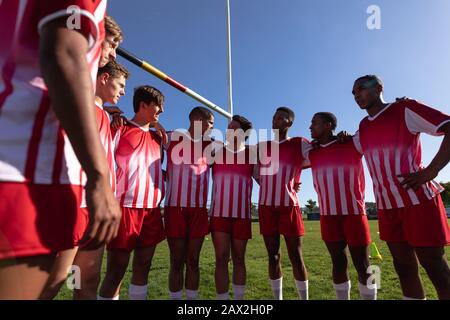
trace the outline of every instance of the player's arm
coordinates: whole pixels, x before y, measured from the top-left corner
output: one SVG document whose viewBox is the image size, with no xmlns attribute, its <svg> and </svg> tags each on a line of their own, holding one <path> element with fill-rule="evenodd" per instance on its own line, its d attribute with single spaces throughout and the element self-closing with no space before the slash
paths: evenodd
<svg viewBox="0 0 450 320">
<path fill-rule="evenodd" d="M 157 134 L 162 140 L 162 144 L 163 146 L 167 145 L 168 141 L 169 141 L 167 133 L 164 127 L 158 122 L 152 122 L 154 123 L 150 123 L 150 127 L 155 129 Z"/>
<path fill-rule="evenodd" d="M 423 184 L 435 178 L 442 169 L 449 163 L 450 159 L 450 122 L 445 122 L 437 131 L 444 134 L 444 138 L 439 149 L 437 153 L 429 165 L 424 169 L 418 172 L 403 176 L 405 179 L 400 183 L 407 188 L 411 188 L 415 190 L 419 188 Z"/>
<path fill-rule="evenodd" d="M 59 19 L 47 23 L 41 28 L 40 47 L 40 62 L 42 74 L 47 85 L 53 109 L 68 137 L 79 160 L 87 176 L 86 193 L 86 200 L 90 214 L 89 227 L 81 243 L 88 244 L 87 248 L 95 248 L 113 239 L 117 234 L 121 213 L 109 183 L 109 171 L 104 151 L 101 145 L 95 115 L 95 109 L 91 107 L 94 101 L 92 82 L 86 58 L 88 50 L 88 42 L 84 35 L 65 26 L 65 19 Z"/>
</svg>

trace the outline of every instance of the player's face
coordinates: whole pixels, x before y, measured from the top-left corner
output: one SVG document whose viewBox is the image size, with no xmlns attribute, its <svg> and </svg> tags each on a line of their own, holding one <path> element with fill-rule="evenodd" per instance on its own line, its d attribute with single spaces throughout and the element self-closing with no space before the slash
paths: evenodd
<svg viewBox="0 0 450 320">
<path fill-rule="evenodd" d="M 286 112 L 282 111 L 278 111 L 274 114 L 272 122 L 272 129 L 285 130 L 285 129 L 290 127 L 292 124 L 291 119 L 290 121 L 289 116 Z"/>
<path fill-rule="evenodd" d="M 105 102 L 111 103 L 113 104 L 117 104 L 121 96 L 125 95 L 125 87 L 126 81 L 125 77 L 122 75 L 121 76 L 113 78 L 112 77 L 108 78 L 108 79 L 105 86 L 105 93 L 106 97 Z"/>
<path fill-rule="evenodd" d="M 203 118 L 201 119 L 202 125 L 202 134 L 204 134 L 213 129 L 214 125 L 214 117 L 212 116 L 208 118 Z"/>
<path fill-rule="evenodd" d="M 157 122 L 159 119 L 159 115 L 164 112 L 164 110 L 163 105 L 159 105 L 153 102 L 148 103 L 150 104 L 144 104 L 148 121 L 151 122 Z"/>
<path fill-rule="evenodd" d="M 99 63 L 99 67 L 102 67 L 106 65 L 109 61 L 117 59 L 116 58 L 116 49 L 118 48 L 119 42 L 114 40 L 114 36 L 109 35 L 108 34 L 102 44 L 102 51 Z"/>
<path fill-rule="evenodd" d="M 241 129 L 241 128 L 240 124 L 236 121 L 234 121 L 234 120 L 230 122 L 227 129 L 228 129 L 227 132 L 226 138 L 228 142 L 231 142 L 232 139 L 236 140 L 237 138 L 236 134 L 235 133 L 236 130 Z"/>
<path fill-rule="evenodd" d="M 314 139 L 318 139 L 325 135 L 323 134 L 328 134 L 330 130 L 330 125 L 324 121 L 321 117 L 316 115 L 312 118 L 310 127 L 309 127 L 311 134 L 311 138 Z"/>
<path fill-rule="evenodd" d="M 379 98 L 381 91 L 381 87 L 377 83 L 373 83 L 373 80 L 362 79 L 355 81 L 353 88 L 352 93 L 356 102 L 361 109 L 366 109 L 370 107 Z"/>
</svg>

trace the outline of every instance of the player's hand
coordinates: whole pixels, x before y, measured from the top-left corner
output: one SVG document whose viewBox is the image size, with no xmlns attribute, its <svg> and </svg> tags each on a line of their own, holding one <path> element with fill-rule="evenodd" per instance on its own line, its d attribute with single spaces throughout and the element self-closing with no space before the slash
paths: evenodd
<svg viewBox="0 0 450 320">
<path fill-rule="evenodd" d="M 405 180 L 401 181 L 401 185 L 406 189 L 411 189 L 415 190 L 419 189 L 422 185 L 429 181 L 430 181 L 435 178 L 438 174 L 439 173 L 435 170 L 427 168 L 424 169 L 417 172 L 408 174 L 398 175 L 396 176 L 404 179 Z"/>
<path fill-rule="evenodd" d="M 294 190 L 297 194 L 300 190 L 301 184 L 301 182 L 297 182 L 299 183 L 294 183 L 293 188 L 294 186 Z"/>
<path fill-rule="evenodd" d="M 163 145 L 166 145 L 168 142 L 168 137 L 165 129 L 159 122 L 155 122 L 150 125 L 154 128 L 155 128 L 156 132 L 158 135 L 162 140 Z"/>
<path fill-rule="evenodd" d="M 320 146 L 320 142 L 317 140 L 315 139 L 311 141 L 310 144 L 313 150 L 314 149 L 315 149 L 319 147 Z"/>
<path fill-rule="evenodd" d="M 120 129 L 120 128 L 126 124 L 126 118 L 122 117 L 121 114 L 115 113 L 112 115 L 111 128 L 112 128 L 116 130 Z"/>
<path fill-rule="evenodd" d="M 337 134 L 337 138 L 338 142 L 343 143 L 351 140 L 353 136 L 349 133 L 346 131 L 342 131 Z"/>
<path fill-rule="evenodd" d="M 109 179 L 109 174 L 96 179 L 88 179 L 86 186 L 86 200 L 89 213 L 89 224 L 85 233 L 79 244 L 84 250 L 94 250 L 108 243 L 117 236 L 119 226 L 121 218 L 121 211 L 118 203 L 111 189 Z"/>
<path fill-rule="evenodd" d="M 118 114 L 120 115 L 124 113 L 119 107 L 115 106 L 104 106 L 103 108 L 107 113 L 111 115 Z"/>
</svg>

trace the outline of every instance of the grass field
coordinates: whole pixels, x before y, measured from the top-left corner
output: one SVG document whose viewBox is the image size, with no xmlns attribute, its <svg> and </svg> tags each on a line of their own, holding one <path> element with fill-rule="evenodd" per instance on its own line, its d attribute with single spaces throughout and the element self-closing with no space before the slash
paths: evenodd
<svg viewBox="0 0 450 320">
<path fill-rule="evenodd" d="M 306 236 L 304 236 L 303 249 L 305 262 L 309 273 L 310 299 L 334 299 L 334 292 L 331 280 L 331 262 L 325 246 L 320 236 L 320 227 L 318 221 L 305 221 Z M 273 299 L 267 275 L 267 259 L 263 240 L 259 233 L 259 224 L 253 223 L 253 239 L 249 241 L 246 255 L 247 271 L 247 284 L 246 299 Z M 382 261 L 372 260 L 372 264 L 378 265 L 381 270 L 381 288 L 378 295 L 378 299 L 400 299 L 402 296 L 398 280 L 392 265 L 392 260 L 387 247 L 384 242 L 379 240 L 377 221 L 370 221 L 371 233 L 382 256 Z M 149 277 L 149 299 L 168 299 L 167 281 L 168 277 L 169 257 L 167 242 L 165 240 L 157 247 Z M 214 251 L 210 235 L 208 235 L 203 246 L 200 263 L 200 299 L 215 299 L 214 272 Z M 298 299 L 291 269 L 284 242 L 282 248 L 283 284 L 283 291 L 284 299 Z M 421 269 L 421 275 L 428 299 L 437 299 L 436 293 L 423 269 Z M 351 295 L 352 299 L 359 299 L 359 294 L 357 288 L 357 276 L 352 264 L 349 263 L 349 272 L 352 283 L 352 290 Z M 127 292 L 130 279 L 131 264 L 124 280 L 124 284 L 121 289 L 120 299 L 127 299 Z M 72 294 L 65 285 L 57 299 L 71 299 Z M 446 248 L 447 257 L 450 257 L 450 247 Z M 102 271 L 104 277 L 105 267 L 105 262 Z"/>
</svg>

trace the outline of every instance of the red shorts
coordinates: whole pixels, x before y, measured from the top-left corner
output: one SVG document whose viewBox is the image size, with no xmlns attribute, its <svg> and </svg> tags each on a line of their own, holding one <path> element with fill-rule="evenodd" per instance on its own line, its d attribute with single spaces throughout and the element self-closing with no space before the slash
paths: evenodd
<svg viewBox="0 0 450 320">
<path fill-rule="evenodd" d="M 191 208 L 169 207 L 164 207 L 164 217 L 166 233 L 167 237 L 174 238 L 187 238 L 192 239 L 205 237 L 209 232 L 208 213 L 206 208 Z"/>
<path fill-rule="evenodd" d="M 380 235 L 380 239 L 389 242 L 406 242 L 415 247 L 440 247 L 450 244 L 450 229 L 446 215 L 445 209 L 440 195 L 436 195 L 432 200 L 417 205 L 401 208 L 382 210 L 378 210 L 378 219 Z"/>
<path fill-rule="evenodd" d="M 145 248 L 155 246 L 165 239 L 165 235 L 160 208 L 154 208 L 150 209 L 144 208 L 134 208 L 122 207 L 122 216 L 117 237 L 110 242 L 107 247 L 108 250 L 115 249 L 124 249 L 128 251 L 131 251 L 137 248 Z"/>
<path fill-rule="evenodd" d="M 272 236 L 277 234 L 281 234 L 286 236 L 297 237 L 303 236 L 305 232 L 304 230 L 304 226 L 300 208 L 298 206 L 290 207 L 259 206 L 259 217 L 260 233 L 265 236 Z"/>
<path fill-rule="evenodd" d="M 320 223 L 322 239 L 327 242 L 345 241 L 350 246 L 366 246 L 371 243 L 371 239 L 369 226 L 367 216 L 362 214 L 358 215 L 320 215 Z"/>
<path fill-rule="evenodd" d="M 210 228 L 211 232 L 221 232 L 226 233 L 231 235 L 231 238 L 239 240 L 247 240 L 252 238 L 251 229 L 251 220 L 249 219 L 228 218 L 224 217 L 211 217 L 210 222 Z"/>
<path fill-rule="evenodd" d="M 8 182 L 0 182 L 0 259 L 5 259 L 55 253 L 72 248 L 76 245 L 76 237 L 81 221 L 79 220 L 82 216 L 80 209 L 82 187 L 70 185 L 44 185 Z"/>
</svg>

